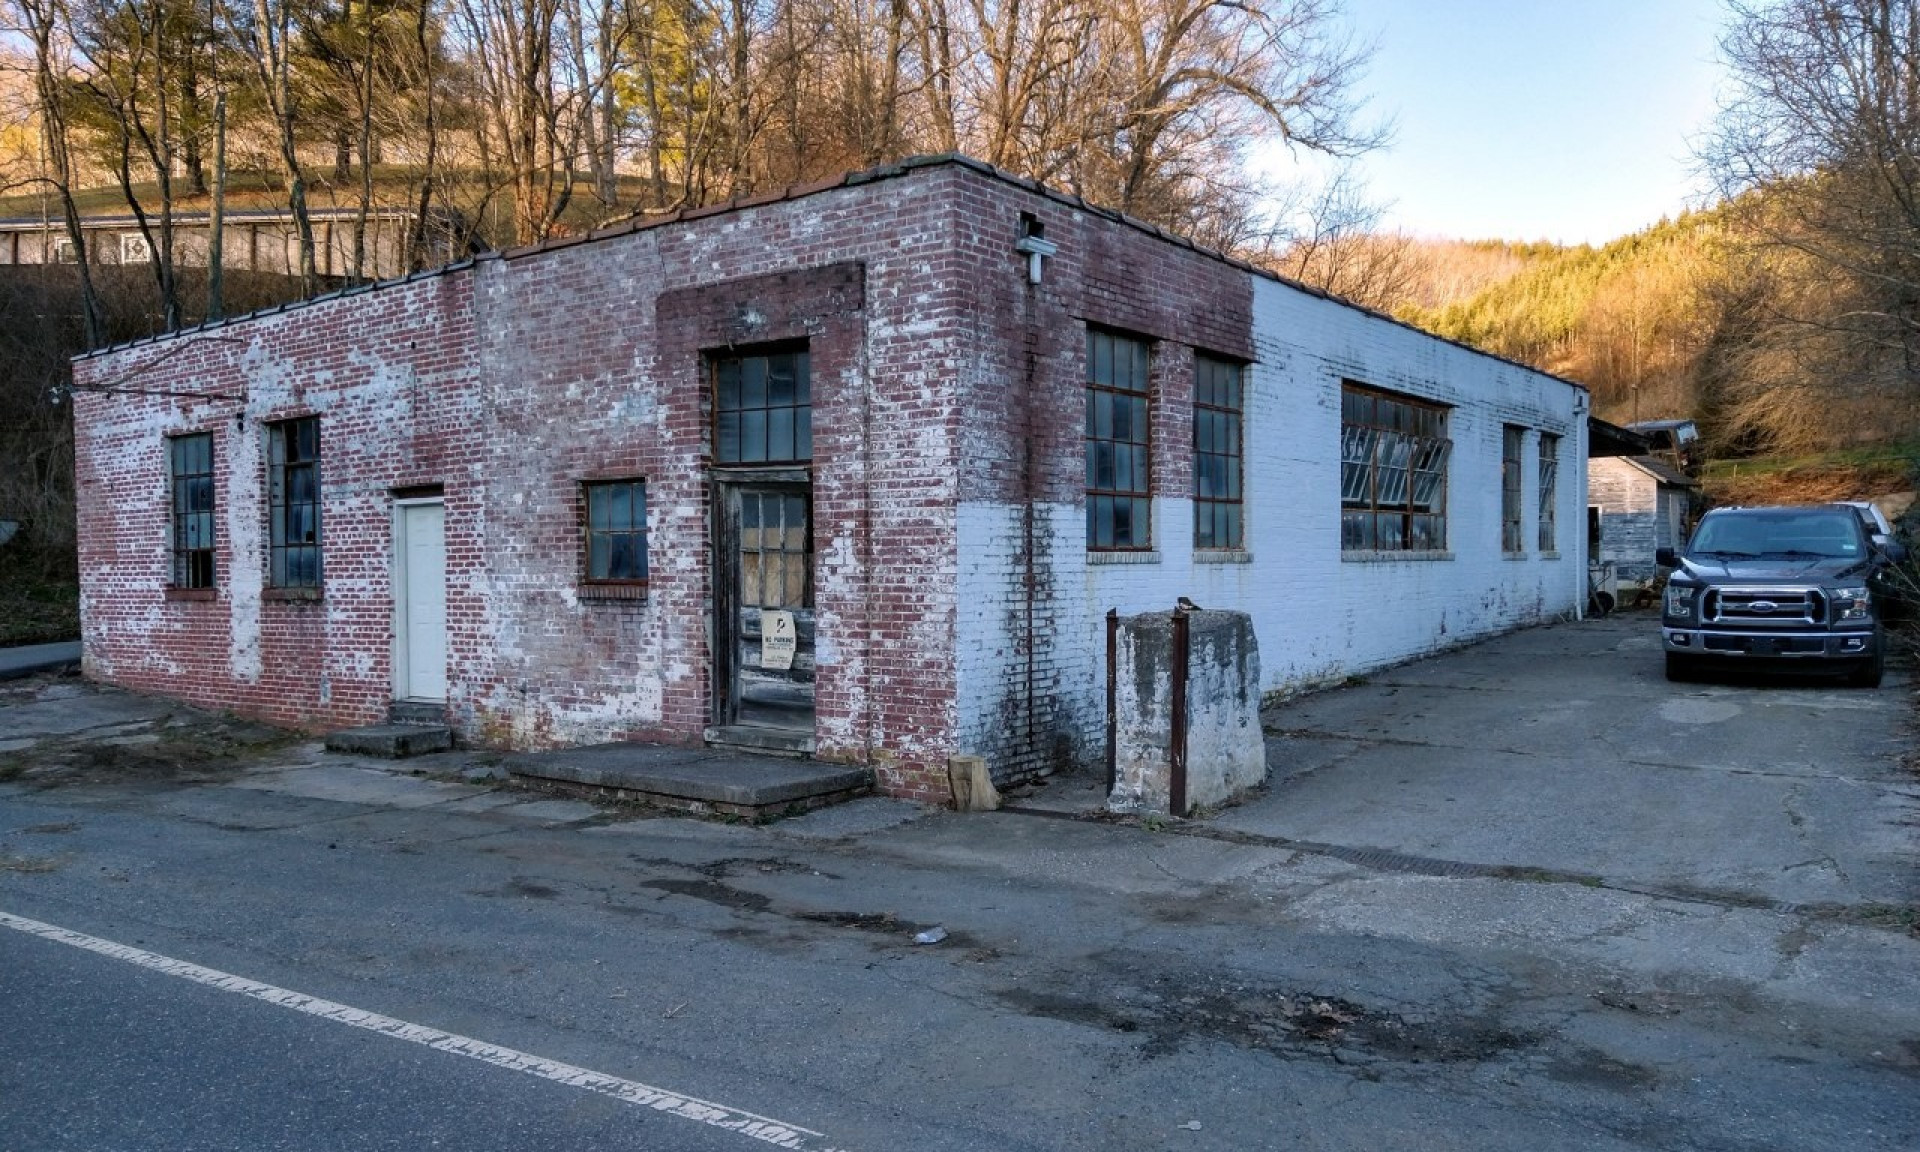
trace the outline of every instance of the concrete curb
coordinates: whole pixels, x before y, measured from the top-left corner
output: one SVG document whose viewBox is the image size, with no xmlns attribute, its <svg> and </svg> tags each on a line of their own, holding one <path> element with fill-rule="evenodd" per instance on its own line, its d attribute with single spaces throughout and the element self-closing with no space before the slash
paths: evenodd
<svg viewBox="0 0 1920 1152">
<path fill-rule="evenodd" d="M 0 681 L 21 678 L 36 674 L 74 669 L 80 665 L 82 644 L 76 641 L 0 649 Z"/>
</svg>

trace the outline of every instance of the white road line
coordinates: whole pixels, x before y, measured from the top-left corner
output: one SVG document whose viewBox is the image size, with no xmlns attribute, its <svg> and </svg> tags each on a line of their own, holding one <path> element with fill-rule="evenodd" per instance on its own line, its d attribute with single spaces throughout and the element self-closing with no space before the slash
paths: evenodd
<svg viewBox="0 0 1920 1152">
<path fill-rule="evenodd" d="M 1 926 L 223 991 L 239 994 L 292 1010 L 600 1094 L 676 1117 L 734 1132 L 779 1148 L 828 1152 L 820 1132 L 683 1094 L 529 1054 L 521 1051 L 351 1007 L 0 911 Z"/>
</svg>

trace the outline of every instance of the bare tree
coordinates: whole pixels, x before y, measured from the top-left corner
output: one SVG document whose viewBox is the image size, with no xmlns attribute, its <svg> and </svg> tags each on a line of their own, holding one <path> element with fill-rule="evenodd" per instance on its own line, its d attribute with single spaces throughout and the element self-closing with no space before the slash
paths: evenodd
<svg viewBox="0 0 1920 1152">
<path fill-rule="evenodd" d="M 1731 0 L 1733 23 L 1721 46 L 1732 84 L 1701 157 L 1741 216 L 1745 229 L 1764 247 L 1799 254 L 1814 273 L 1832 282 L 1831 290 L 1782 297 L 1777 320 L 1844 335 L 1839 341 L 1810 335 L 1792 341 L 1809 375 L 1794 387 L 1803 392 L 1860 396 L 1870 390 L 1903 409 L 1910 428 L 1920 399 L 1920 0 Z"/>
<path fill-rule="evenodd" d="M 67 236 L 75 254 L 86 348 L 99 347 L 105 340 L 105 327 L 99 296 L 93 280 L 87 241 L 74 195 L 75 167 L 64 87 L 69 68 L 67 53 L 71 41 L 66 14 L 60 0 L 10 0 L 20 18 L 20 25 L 33 45 L 34 79 L 47 165 L 46 179 L 58 198 Z"/>
<path fill-rule="evenodd" d="M 573 188 L 575 151 L 580 129 L 578 113 L 581 94 L 565 85 L 561 59 L 564 47 L 563 0 L 459 0 L 454 10 L 463 48 L 470 54 L 483 112 L 480 135 L 483 161 L 500 170 L 496 181 L 511 192 L 514 236 L 519 243 L 532 243 L 549 237 L 569 205 Z"/>
<path fill-rule="evenodd" d="M 1272 212 L 1271 223 L 1252 253 L 1253 259 L 1272 270 L 1360 305 L 1390 313 L 1415 301 L 1422 269 L 1419 246 L 1412 236 L 1380 229 L 1384 206 L 1371 200 L 1353 168 L 1344 165 L 1317 187 L 1305 184 L 1286 190 Z"/>
<path fill-rule="evenodd" d="M 252 0 L 251 8 L 237 7 L 230 12 L 231 26 L 243 30 L 251 46 L 261 93 L 271 120 L 286 181 L 288 202 L 298 242 L 298 273 L 302 297 L 312 297 L 318 289 L 315 243 L 307 197 L 307 182 L 300 152 L 303 122 L 294 84 L 293 32 L 295 0 Z"/>
<path fill-rule="evenodd" d="M 86 69 L 76 88 L 77 111 L 106 143 L 112 168 L 123 199 L 145 243 L 145 257 L 158 288 L 164 331 L 181 327 L 182 312 L 175 265 L 175 174 L 181 160 L 176 95 L 196 53 L 198 8 L 186 0 L 135 0 L 131 3 L 73 0 L 75 40 Z M 150 212 L 140 190 L 151 179 L 156 211 Z M 139 155 L 141 179 L 136 179 L 135 155 Z"/>
<path fill-rule="evenodd" d="M 1265 138 L 1333 156 L 1355 156 L 1382 143 L 1382 131 L 1357 124 L 1352 90 L 1368 54 L 1343 32 L 1331 0 L 1279 0 L 1266 4 L 1224 0 L 1101 0 L 1086 134 L 1077 147 L 1076 180 L 1093 199 L 1148 218 L 1165 219 L 1193 198 L 1208 166 L 1237 170 L 1237 148 L 1246 141 Z"/>
<path fill-rule="evenodd" d="M 634 17 L 626 0 L 567 0 L 564 17 L 570 83 L 576 88 L 582 150 L 593 184 L 593 193 L 607 208 L 619 204 L 618 164 L 622 138 L 622 118 L 616 78 L 630 62 L 634 36 Z"/>
<path fill-rule="evenodd" d="M 951 0 L 907 0 L 905 15 L 908 33 L 907 44 L 915 60 L 927 113 L 930 147 L 937 152 L 945 153 L 958 151 L 960 115 L 958 88 L 960 60 L 955 23 L 949 9 Z"/>
</svg>

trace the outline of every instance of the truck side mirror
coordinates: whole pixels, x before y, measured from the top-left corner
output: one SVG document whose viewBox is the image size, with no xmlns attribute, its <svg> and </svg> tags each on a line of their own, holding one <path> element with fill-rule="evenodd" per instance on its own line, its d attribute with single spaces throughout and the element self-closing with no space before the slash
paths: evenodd
<svg viewBox="0 0 1920 1152">
<path fill-rule="evenodd" d="M 1883 534 L 1876 534 L 1873 538 L 1874 543 L 1889 560 L 1894 563 L 1905 563 L 1909 557 L 1909 551 L 1904 544 Z"/>
<path fill-rule="evenodd" d="M 1679 568 L 1679 561 L 1674 549 L 1667 547 L 1661 547 L 1656 550 L 1655 558 L 1658 565 L 1667 568 Z"/>
</svg>

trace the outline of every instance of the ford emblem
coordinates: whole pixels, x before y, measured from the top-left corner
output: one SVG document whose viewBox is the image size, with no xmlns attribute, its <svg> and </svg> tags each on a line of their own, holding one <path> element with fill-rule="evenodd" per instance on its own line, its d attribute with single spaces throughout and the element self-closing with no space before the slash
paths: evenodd
<svg viewBox="0 0 1920 1152">
<path fill-rule="evenodd" d="M 1779 606 L 1775 602 L 1764 600 L 1756 600 L 1751 602 L 1749 606 L 1751 611 L 1762 614 L 1769 614 L 1775 612 Z"/>
</svg>

